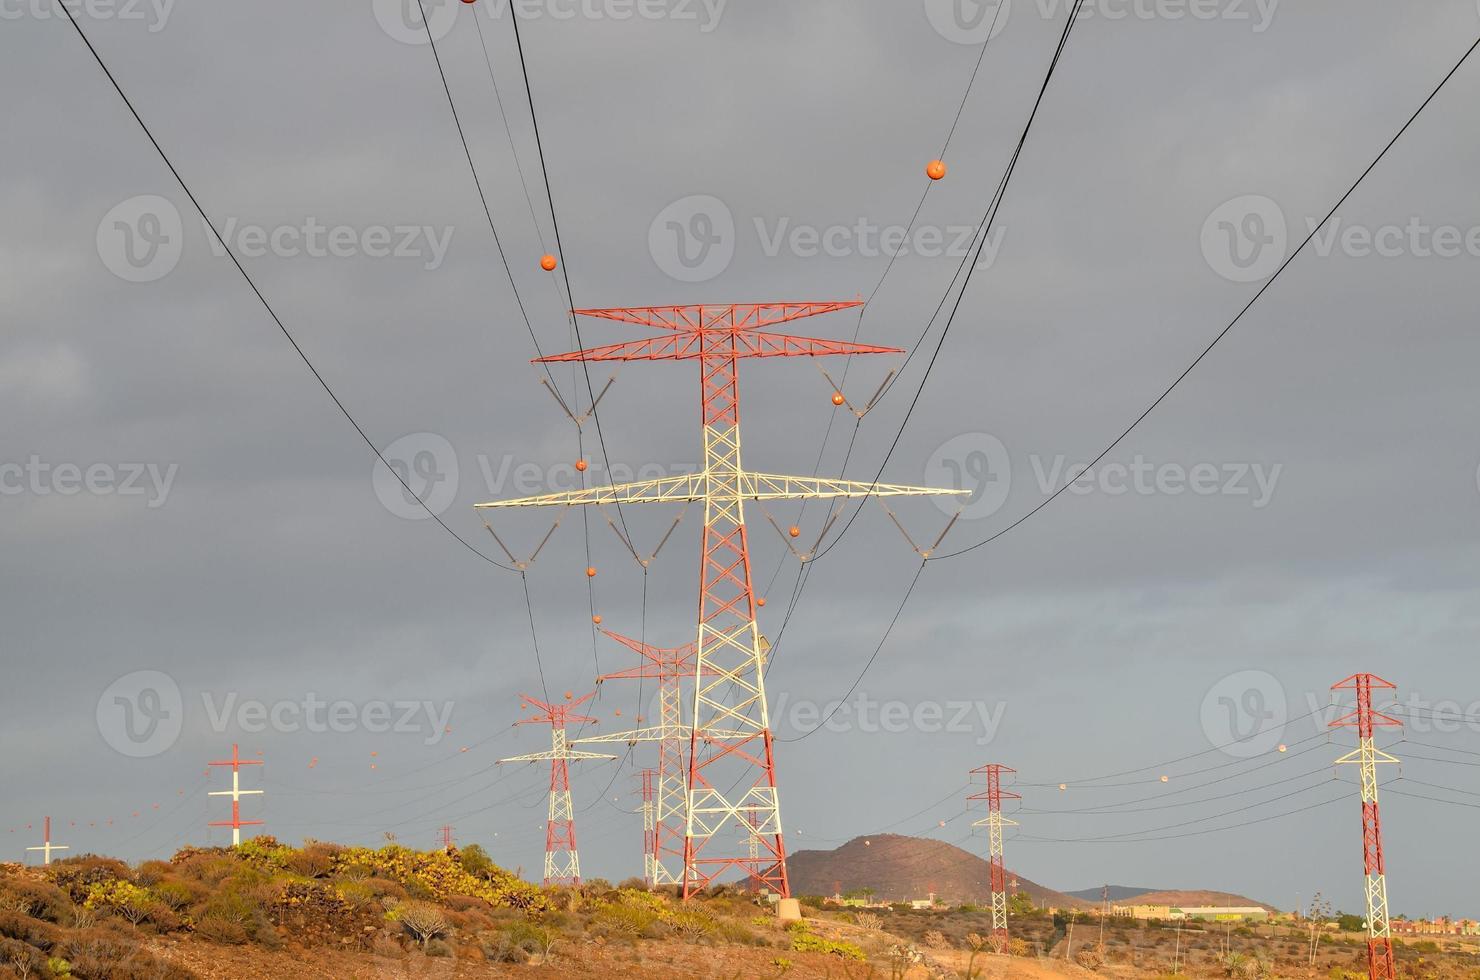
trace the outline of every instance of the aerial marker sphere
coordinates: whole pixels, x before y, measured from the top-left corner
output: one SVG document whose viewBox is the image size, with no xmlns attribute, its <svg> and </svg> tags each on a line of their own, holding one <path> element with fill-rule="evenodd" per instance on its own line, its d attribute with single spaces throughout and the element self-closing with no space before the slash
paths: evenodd
<svg viewBox="0 0 1480 980">
<path fill-rule="evenodd" d="M 564 697 L 569 700 L 573 698 L 573 692 L 569 691 L 565 691 Z"/>
<path fill-rule="evenodd" d="M 468 751 L 468 747 L 461 747 L 460 749 L 460 753 L 465 753 Z"/>
<path fill-rule="evenodd" d="M 583 459 L 579 459 L 575 464 L 576 471 L 585 472 L 588 467 L 588 463 Z"/>
<path fill-rule="evenodd" d="M 593 566 L 588 566 L 586 570 L 587 577 L 594 577 L 597 573 L 597 569 Z"/>
<path fill-rule="evenodd" d="M 799 537 L 800 533 L 799 526 L 794 525 L 789 528 L 789 535 L 793 538 Z"/>
<path fill-rule="evenodd" d="M 615 709 L 614 712 L 615 716 L 616 716 L 620 717 L 622 713 L 620 709 Z"/>
<path fill-rule="evenodd" d="M 946 175 L 947 169 L 943 161 L 937 159 L 929 162 L 926 168 L 926 174 L 932 180 L 940 180 Z"/>
<path fill-rule="evenodd" d="M 1067 784 L 1061 782 L 1058 787 L 1060 791 L 1067 791 Z"/>
<path fill-rule="evenodd" d="M 1160 776 L 1160 781 L 1164 783 L 1169 782 L 1169 776 L 1165 775 Z"/>
<path fill-rule="evenodd" d="M 558 263 L 556 257 L 551 254 L 544 254 L 540 261 L 540 266 L 543 270 L 548 272 L 553 271 L 557 268 Z"/>
<path fill-rule="evenodd" d="M 601 615 L 597 614 L 598 615 L 593 615 L 592 620 L 594 624 L 599 625 L 603 622 Z"/>
<path fill-rule="evenodd" d="M 832 395 L 831 399 L 833 406 L 842 406 L 845 402 L 845 397 L 839 392 L 835 391 Z"/>
<path fill-rule="evenodd" d="M 1287 745 L 1282 743 L 1278 747 L 1278 751 L 1282 753 L 1287 752 Z"/>
<path fill-rule="evenodd" d="M 756 600 L 756 604 L 761 607 L 764 607 L 766 603 L 766 599 L 763 597 L 758 597 Z"/>
<path fill-rule="evenodd" d="M 942 828 L 946 826 L 946 821 L 942 820 L 941 820 L 939 821 L 938 822 L 938 826 Z"/>
</svg>

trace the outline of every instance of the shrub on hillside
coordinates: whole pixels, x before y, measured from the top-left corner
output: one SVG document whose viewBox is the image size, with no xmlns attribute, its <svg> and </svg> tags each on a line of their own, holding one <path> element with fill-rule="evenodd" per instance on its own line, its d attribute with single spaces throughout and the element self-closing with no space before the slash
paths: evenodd
<svg viewBox="0 0 1480 980">
<path fill-rule="evenodd" d="M 68 893 L 73 902 L 84 902 L 90 889 L 94 885 L 117 880 L 129 880 L 131 876 L 128 866 L 121 861 L 89 854 L 55 861 L 47 867 L 46 873 L 52 882 Z"/>
<path fill-rule="evenodd" d="M 62 889 L 49 882 L 16 877 L 0 880 L 0 910 L 10 911 L 56 923 L 63 923 L 70 920 L 73 912 L 73 903 Z"/>
<path fill-rule="evenodd" d="M 451 895 L 466 895 L 480 898 L 492 905 L 513 907 L 533 911 L 545 909 L 549 904 L 541 890 L 518 879 L 508 872 L 493 865 L 479 876 L 468 872 L 454 856 L 445 851 L 419 852 L 396 845 L 389 845 L 376 850 L 365 848 L 346 848 L 335 855 L 335 867 L 363 865 L 375 876 L 391 879 L 398 882 L 414 896 L 420 891 L 437 899 L 444 899 Z"/>
</svg>

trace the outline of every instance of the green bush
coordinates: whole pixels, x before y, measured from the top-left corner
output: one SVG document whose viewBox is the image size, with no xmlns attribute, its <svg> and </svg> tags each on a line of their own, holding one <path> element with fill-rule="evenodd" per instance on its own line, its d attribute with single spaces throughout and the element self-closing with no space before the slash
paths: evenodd
<svg viewBox="0 0 1480 980">
<path fill-rule="evenodd" d="M 791 949 L 796 952 L 818 952 L 853 960 L 864 961 L 866 957 L 862 949 L 855 944 L 844 941 L 829 940 L 804 931 L 797 931 L 793 933 Z"/>
</svg>

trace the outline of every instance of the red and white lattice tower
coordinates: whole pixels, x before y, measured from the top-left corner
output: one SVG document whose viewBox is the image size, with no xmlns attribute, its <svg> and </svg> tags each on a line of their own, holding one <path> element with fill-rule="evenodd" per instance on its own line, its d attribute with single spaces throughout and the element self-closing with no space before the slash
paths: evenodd
<svg viewBox="0 0 1480 980">
<path fill-rule="evenodd" d="M 444 825 L 439 832 L 440 843 L 443 850 L 450 853 L 456 851 L 453 829 L 452 825 Z"/>
<path fill-rule="evenodd" d="M 263 765 L 263 760 L 249 760 L 240 758 L 238 745 L 234 743 L 232 747 L 232 759 L 208 762 L 208 766 L 230 766 L 232 770 L 232 788 L 228 790 L 208 792 L 208 796 L 230 796 L 232 804 L 232 820 L 208 822 L 209 827 L 232 827 L 232 843 L 235 847 L 241 843 L 241 827 L 246 826 L 260 826 L 265 822 L 261 820 L 242 820 L 240 813 L 240 800 L 242 796 L 263 795 L 264 790 L 241 790 L 240 785 L 240 770 L 242 766 Z"/>
<path fill-rule="evenodd" d="M 595 691 L 567 703 L 550 704 L 527 695 L 521 695 L 524 706 L 538 709 L 538 714 L 516 721 L 515 725 L 549 723 L 552 729 L 552 745 L 549 751 L 499 759 L 499 763 L 551 761 L 551 775 L 544 868 L 544 884 L 580 884 L 581 879 L 568 765 L 572 761 L 615 759 L 615 756 L 573 750 L 567 742 L 566 725 L 570 722 L 594 723 L 597 719 L 572 713 L 573 709 L 593 697 Z"/>
<path fill-rule="evenodd" d="M 655 786 L 657 770 L 650 768 L 645 768 L 639 772 L 641 787 L 643 830 L 643 863 L 645 884 L 650 888 L 657 884 L 657 868 L 658 864 L 657 845 Z"/>
<path fill-rule="evenodd" d="M 1365 889 L 1367 909 L 1367 939 L 1369 974 L 1371 980 L 1394 980 L 1396 973 L 1390 928 L 1378 799 L 1377 765 L 1381 763 L 1398 763 L 1398 759 L 1377 749 L 1374 740 L 1374 728 L 1400 726 L 1400 722 L 1372 709 L 1372 689 L 1395 690 L 1395 685 L 1375 675 L 1363 673 L 1354 675 L 1332 686 L 1332 690 L 1353 690 L 1357 693 L 1355 710 L 1332 722 L 1330 727 L 1354 727 L 1358 729 L 1359 746 L 1355 751 L 1339 758 L 1336 763 L 1360 765 Z"/>
<path fill-rule="evenodd" d="M 1008 888 L 1003 855 L 1003 826 L 1015 826 L 1016 822 L 1002 816 L 1002 799 L 1020 799 L 1020 795 L 1001 789 L 1001 775 L 1015 773 L 1014 769 L 998 764 L 989 764 L 970 771 L 972 776 L 982 775 L 985 779 L 985 788 L 980 792 L 969 795 L 967 800 L 986 800 L 988 807 L 988 816 L 973 823 L 974 827 L 986 827 L 988 831 L 993 945 L 1000 949 L 1004 948 L 1008 938 L 1007 906 Z"/>
<path fill-rule="evenodd" d="M 51 817 L 47 815 L 44 819 L 44 827 L 43 846 L 26 847 L 26 851 L 41 851 L 43 855 L 43 864 L 47 866 L 51 863 L 52 851 L 69 850 L 68 846 L 53 844 L 51 838 Z"/>
<path fill-rule="evenodd" d="M 690 728 L 682 722 L 681 680 L 693 675 L 696 659 L 696 645 L 692 643 L 676 648 L 660 648 L 602 629 L 604 634 L 638 654 L 644 660 L 638 667 L 598 676 L 597 684 L 614 679 L 652 679 L 658 682 L 658 724 L 624 732 L 608 733 L 579 740 L 577 744 L 624 743 L 631 745 L 641 741 L 657 741 L 659 750 L 655 789 L 655 831 L 656 837 L 654 879 L 657 884 L 681 884 L 684 852 L 686 786 L 687 782 L 686 752 L 690 738 Z"/>
<path fill-rule="evenodd" d="M 559 506 L 703 501 L 706 516 L 701 551 L 695 684 L 688 765 L 683 882 L 686 898 L 727 872 L 740 871 L 783 896 L 789 895 L 770 721 L 764 684 L 764 654 L 758 629 L 743 501 L 749 500 L 826 499 L 965 492 L 750 472 L 742 468 L 737 364 L 741 358 L 901 353 L 898 349 L 768 332 L 761 328 L 860 305 L 847 301 L 646 307 L 576 310 L 575 314 L 658 328 L 662 336 L 541 358 L 542 362 L 688 360 L 698 364 L 704 467 L 699 473 L 477 505 L 481 507 Z M 762 853 L 752 859 L 732 831 L 745 826 L 750 813 L 756 814 Z"/>
</svg>

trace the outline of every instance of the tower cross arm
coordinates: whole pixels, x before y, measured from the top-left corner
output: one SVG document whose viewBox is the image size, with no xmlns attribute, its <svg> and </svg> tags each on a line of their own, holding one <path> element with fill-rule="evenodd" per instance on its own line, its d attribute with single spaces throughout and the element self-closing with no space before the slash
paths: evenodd
<svg viewBox="0 0 1480 980">
<path fill-rule="evenodd" d="M 596 760 L 615 760 L 617 756 L 606 754 L 593 753 L 566 749 L 561 752 L 547 751 L 506 758 L 497 760 L 499 764 L 506 763 L 548 761 L 554 759 L 563 759 L 569 761 Z"/>
<path fill-rule="evenodd" d="M 600 346 L 538 358 L 534 363 L 551 363 L 595 361 L 692 360 L 717 356 L 718 352 L 705 342 L 707 332 L 695 330 L 672 333 L 661 336 Z M 722 356 L 739 358 L 903 353 L 899 348 L 751 330 L 740 330 L 733 333 L 733 347 L 725 346 Z"/>
<path fill-rule="evenodd" d="M 679 331 L 691 331 L 722 328 L 751 329 L 860 306 L 861 300 L 848 301 L 743 303 L 739 304 L 699 304 L 645 307 L 581 309 L 573 310 L 573 314 Z"/>
<path fill-rule="evenodd" d="M 973 491 L 966 489 L 937 488 L 749 472 L 740 472 L 735 479 L 733 497 L 752 500 L 853 498 L 875 496 L 967 495 Z M 477 504 L 476 508 L 591 505 L 630 503 L 691 502 L 706 499 L 705 474 L 696 473 Z M 731 495 L 711 490 L 707 496 L 715 498 Z"/>
<path fill-rule="evenodd" d="M 657 741 L 673 737 L 690 738 L 690 726 L 645 726 L 645 727 L 621 732 L 607 733 L 574 740 L 573 744 L 596 744 L 625 743 L 643 741 Z"/>
</svg>

